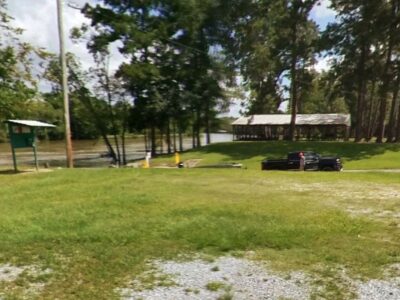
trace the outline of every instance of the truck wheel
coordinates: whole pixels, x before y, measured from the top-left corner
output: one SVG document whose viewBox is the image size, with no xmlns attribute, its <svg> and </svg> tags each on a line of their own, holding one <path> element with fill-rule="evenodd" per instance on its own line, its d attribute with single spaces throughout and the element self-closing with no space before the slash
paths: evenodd
<svg viewBox="0 0 400 300">
<path fill-rule="evenodd" d="M 321 170 L 326 171 L 333 171 L 333 168 L 331 167 L 323 167 L 323 169 Z"/>
</svg>

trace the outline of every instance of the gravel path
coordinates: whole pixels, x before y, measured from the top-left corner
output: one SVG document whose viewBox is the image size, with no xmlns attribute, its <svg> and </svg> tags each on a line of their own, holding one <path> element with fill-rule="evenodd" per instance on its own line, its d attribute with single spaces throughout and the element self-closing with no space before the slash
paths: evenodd
<svg viewBox="0 0 400 300">
<path fill-rule="evenodd" d="M 151 300 L 155 299 L 172 300 L 226 300 L 230 299 L 241 300 L 272 299 L 270 300 L 291 299 L 299 300 L 312 298 L 313 291 L 321 290 L 322 286 L 312 286 L 316 279 L 299 272 L 293 272 L 285 276 L 279 275 L 271 271 L 262 263 L 234 257 L 222 257 L 212 262 L 197 259 L 189 262 L 161 261 L 155 261 L 151 263 L 152 270 L 147 272 L 144 277 L 137 278 L 131 282 L 130 287 L 118 290 L 124 300 Z M 387 280 L 371 280 L 364 282 L 346 277 L 347 289 L 354 291 L 357 300 L 400 300 L 400 268 L 397 264 L 389 268 L 391 272 Z M 146 286 L 146 277 L 151 279 L 152 284 Z"/>
<path fill-rule="evenodd" d="M 400 283 L 393 281 L 372 280 L 365 283 L 359 284 L 358 290 L 359 300 L 400 300 Z"/>
<path fill-rule="evenodd" d="M 171 286 L 158 286 L 153 289 L 138 291 L 131 289 L 121 289 L 123 299 L 154 299 L 175 300 L 198 299 L 204 300 L 227 299 L 249 300 L 256 299 L 309 299 L 310 295 L 310 290 L 307 277 L 301 273 L 293 273 L 284 278 L 274 274 L 268 271 L 264 268 L 250 261 L 231 257 L 223 257 L 213 262 L 207 262 L 200 260 L 196 260 L 188 262 L 163 262 L 159 261 L 154 263 L 154 267 L 162 274 L 167 274 L 174 281 L 175 285 Z"/>
</svg>

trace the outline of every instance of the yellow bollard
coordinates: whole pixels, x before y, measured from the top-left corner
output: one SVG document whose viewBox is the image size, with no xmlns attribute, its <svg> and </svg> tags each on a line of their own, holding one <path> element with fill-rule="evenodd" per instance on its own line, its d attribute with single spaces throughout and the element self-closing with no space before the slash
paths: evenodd
<svg viewBox="0 0 400 300">
<path fill-rule="evenodd" d="M 147 154 L 146 152 L 145 161 L 143 168 L 150 168 L 150 164 L 151 154 L 149 151 Z"/>
<path fill-rule="evenodd" d="M 150 167 L 149 164 L 149 163 L 146 159 L 143 166 L 143 168 L 145 168 L 146 169 Z"/>
<path fill-rule="evenodd" d="M 180 162 L 180 156 L 179 152 L 175 152 L 175 163 L 177 166 Z"/>
</svg>

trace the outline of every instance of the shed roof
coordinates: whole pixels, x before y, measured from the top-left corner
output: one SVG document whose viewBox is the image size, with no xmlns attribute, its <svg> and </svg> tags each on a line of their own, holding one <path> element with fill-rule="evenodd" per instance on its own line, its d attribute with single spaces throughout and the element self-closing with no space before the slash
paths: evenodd
<svg viewBox="0 0 400 300">
<path fill-rule="evenodd" d="M 22 125 L 30 127 L 56 127 L 55 125 L 38 121 L 32 120 L 7 120 L 6 123 L 16 124 L 18 125 Z"/>
<path fill-rule="evenodd" d="M 296 125 L 342 125 L 351 126 L 351 116 L 348 114 L 298 114 L 296 118 Z M 234 121 L 231 125 L 290 125 L 291 119 L 291 114 L 267 114 L 265 115 L 253 115 L 245 117 L 241 117 Z"/>
</svg>

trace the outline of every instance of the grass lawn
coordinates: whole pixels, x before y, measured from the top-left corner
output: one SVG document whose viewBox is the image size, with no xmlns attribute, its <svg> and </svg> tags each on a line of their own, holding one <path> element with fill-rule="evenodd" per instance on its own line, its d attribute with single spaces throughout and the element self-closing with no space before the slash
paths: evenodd
<svg viewBox="0 0 400 300">
<path fill-rule="evenodd" d="M 338 284 L 335 271 L 337 267 L 345 267 L 351 275 L 372 278 L 381 276 L 382 267 L 400 261 L 400 223 L 398 219 L 400 187 L 398 174 L 385 173 L 287 172 L 260 172 L 258 166 L 264 149 L 277 156 L 291 148 L 282 142 L 274 149 L 271 143 L 241 143 L 231 146 L 217 145 L 184 154 L 184 158 L 202 156 L 206 162 L 233 160 L 247 164 L 250 169 L 172 169 L 111 169 L 61 170 L 40 174 L 0 174 L 1 189 L 0 200 L 0 263 L 18 266 L 32 265 L 52 271 L 40 276 L 20 275 L 16 281 L 0 281 L 0 297 L 7 299 L 19 299 L 27 295 L 28 288 L 34 283 L 45 284 L 36 298 L 45 299 L 118 299 L 117 288 L 122 288 L 146 268 L 146 260 L 157 258 L 174 259 L 180 254 L 202 253 L 209 255 L 241 255 L 252 250 L 258 259 L 267 260 L 276 271 L 301 270 L 321 277 L 320 284 L 326 286 L 322 294 L 331 299 L 339 299 L 345 292 Z M 397 154 L 394 146 L 372 147 L 369 152 L 358 157 L 348 144 L 342 144 L 348 163 L 356 168 L 361 161 L 369 162 L 368 157 L 384 157 Z M 324 153 L 340 153 L 338 145 L 330 144 L 323 152 L 321 144 L 312 144 L 313 149 Z M 306 149 L 308 144 L 295 144 L 296 148 Z M 374 159 L 371 165 L 380 168 Z M 383 147 L 391 148 L 386 153 Z"/>
</svg>

